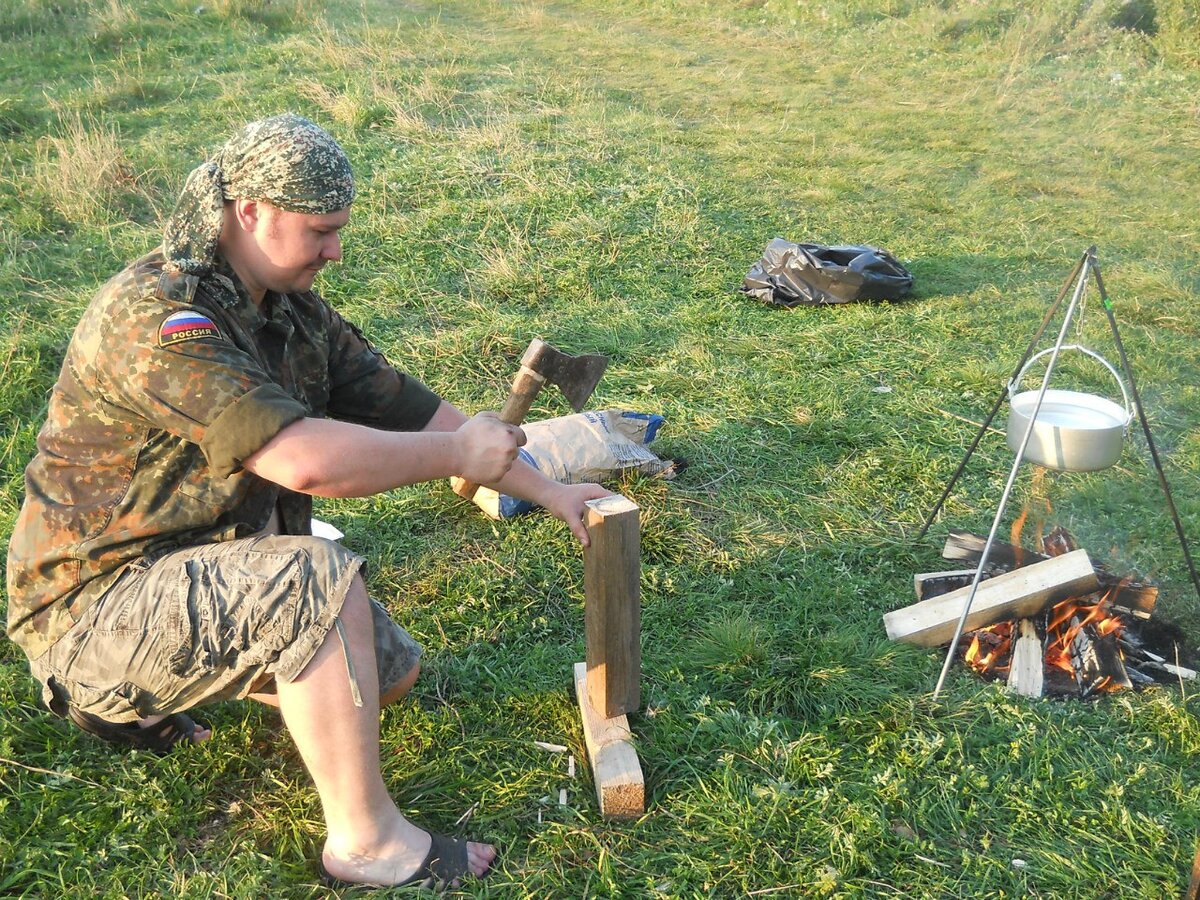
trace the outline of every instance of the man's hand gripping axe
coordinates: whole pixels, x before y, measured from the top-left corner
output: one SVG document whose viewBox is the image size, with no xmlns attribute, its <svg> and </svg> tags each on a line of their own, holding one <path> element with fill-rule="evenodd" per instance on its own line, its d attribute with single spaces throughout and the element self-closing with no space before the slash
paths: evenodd
<svg viewBox="0 0 1200 900">
<path fill-rule="evenodd" d="M 606 356 L 596 354 L 573 356 L 564 353 L 536 337 L 531 341 L 520 362 L 520 368 L 514 379 L 509 397 L 500 413 L 501 420 L 510 425 L 520 426 L 538 393 L 545 384 L 556 384 L 561 390 L 574 411 L 580 411 L 595 389 L 609 362 Z M 480 485 L 459 478 L 454 485 L 455 493 L 466 499 L 471 500 Z"/>
</svg>

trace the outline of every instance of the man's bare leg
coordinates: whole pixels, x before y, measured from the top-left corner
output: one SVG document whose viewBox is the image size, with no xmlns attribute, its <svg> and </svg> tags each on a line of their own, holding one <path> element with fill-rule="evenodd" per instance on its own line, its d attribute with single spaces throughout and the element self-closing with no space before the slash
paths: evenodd
<svg viewBox="0 0 1200 900">
<path fill-rule="evenodd" d="M 391 689 L 380 698 L 379 704 L 381 708 L 391 705 L 406 696 L 411 690 L 420 674 L 420 664 L 416 663 Z M 278 697 L 276 693 L 256 691 L 247 695 L 252 700 L 277 708 L 279 707 Z M 263 686 L 275 684 L 273 676 L 266 680 Z"/>
<path fill-rule="evenodd" d="M 387 694 L 380 698 L 380 706 L 385 707 L 401 699 L 408 694 L 418 678 L 420 671 L 419 663 L 416 663 L 405 675 Z M 273 707 L 279 708 L 277 693 L 259 692 L 268 684 L 274 684 L 274 678 L 270 677 L 255 685 L 254 692 L 247 695 L 249 698 Z M 262 535 L 277 535 L 282 533 L 279 510 L 277 505 L 273 510 L 267 525 L 257 534 Z"/>
<path fill-rule="evenodd" d="M 383 885 L 399 883 L 416 872 L 430 850 L 430 835 L 407 820 L 394 804 L 382 779 L 379 758 L 379 693 L 374 651 L 373 623 L 363 580 L 356 576 L 340 614 L 364 704 L 359 708 L 353 704 L 342 643 L 333 629 L 297 680 L 277 683 L 279 704 L 286 724 L 317 787 L 325 817 L 328 834 L 322 855 L 329 874 L 347 881 Z M 468 843 L 469 870 L 478 877 L 486 873 L 496 853 L 489 844 Z"/>
</svg>

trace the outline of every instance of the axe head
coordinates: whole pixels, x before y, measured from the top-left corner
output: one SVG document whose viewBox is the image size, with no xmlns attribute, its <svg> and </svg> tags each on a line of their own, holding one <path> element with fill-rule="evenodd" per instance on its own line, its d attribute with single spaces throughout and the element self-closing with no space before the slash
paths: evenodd
<svg viewBox="0 0 1200 900">
<path fill-rule="evenodd" d="M 546 383 L 557 384 L 575 412 L 581 410 L 595 389 L 609 362 L 606 356 L 595 354 L 573 356 L 564 353 L 536 337 L 530 344 L 521 360 L 521 365 L 540 375 Z"/>
</svg>

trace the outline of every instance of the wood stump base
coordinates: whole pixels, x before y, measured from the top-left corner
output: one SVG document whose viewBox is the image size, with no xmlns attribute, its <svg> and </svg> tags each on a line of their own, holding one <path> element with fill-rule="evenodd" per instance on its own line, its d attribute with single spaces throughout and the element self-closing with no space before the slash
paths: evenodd
<svg viewBox="0 0 1200 900">
<path fill-rule="evenodd" d="M 626 819 L 640 817 L 645 811 L 644 779 L 636 752 L 631 742 L 632 737 L 627 716 L 623 714 L 612 718 L 606 718 L 596 711 L 588 698 L 587 667 L 585 661 L 574 665 L 574 681 L 588 755 L 591 763 L 601 814 L 608 818 Z"/>
</svg>

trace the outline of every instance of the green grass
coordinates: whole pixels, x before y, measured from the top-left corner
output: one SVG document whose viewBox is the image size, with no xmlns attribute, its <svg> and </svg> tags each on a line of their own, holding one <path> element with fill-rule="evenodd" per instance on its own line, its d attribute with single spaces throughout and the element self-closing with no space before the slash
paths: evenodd
<svg viewBox="0 0 1200 900">
<path fill-rule="evenodd" d="M 350 2 L 303 0 L 14 0 L 0 9 L 0 329 L 0 537 L 11 533 L 27 462 L 71 328 L 91 293 L 125 261 L 152 247 L 187 170 L 245 120 L 289 109 L 317 119 L 343 141 L 361 180 L 343 264 L 325 274 L 321 289 L 391 357 L 467 410 L 497 407 L 529 338 L 613 357 L 592 404 L 665 414 L 658 450 L 691 463 L 673 483 L 632 478 L 617 485 L 643 508 L 643 711 L 632 718 L 648 789 L 647 816 L 624 826 L 600 819 L 569 681 L 584 650 L 581 554 L 561 525 L 539 514 L 494 526 L 438 483 L 319 507 L 372 562 L 370 588 L 428 648 L 417 695 L 383 716 L 385 775 L 403 809 L 443 830 L 474 808 L 467 831 L 501 846 L 499 869 L 463 893 L 493 897 L 1169 897 L 1182 892 L 1200 831 L 1198 688 L 1163 688 L 1086 703 L 1021 702 L 956 670 L 939 702 L 929 700 L 941 655 L 886 641 L 881 614 L 910 602 L 912 573 L 940 568 L 939 539 L 948 527 L 988 530 L 1011 461 L 1000 436 L 987 437 L 926 542 L 913 539 L 1044 312 L 1085 248 L 1094 242 L 1168 474 L 1189 531 L 1200 518 L 1200 290 L 1197 13 L 1189 1 L 856 0 L 838 4 L 766 2 Z M 0 656 L 0 892 L 33 897 L 323 897 L 312 866 L 323 836 L 316 795 L 274 712 L 234 703 L 210 710 L 216 739 L 165 759 L 115 755 L 42 712 L 22 654 L 3 642 Z M 1048 478 L 1054 513 L 1094 554 L 1161 582 L 1159 614 L 1182 624 L 1195 653 L 1200 609 L 1140 437 L 1116 469 Z M 735 291 L 769 238 L 886 246 L 915 272 L 916 296 L 908 303 L 784 311 L 751 303 Z M 1106 323 L 1093 294 L 1077 337 L 1116 361 Z M 537 740 L 569 745 L 579 764 L 572 780 L 563 758 L 535 747 Z M 1087 389 L 1109 390 L 1102 372 L 1071 369 Z M 561 414 L 561 401 L 544 396 L 534 414 Z M 1033 493 L 1020 478 L 1012 513 Z"/>
</svg>

